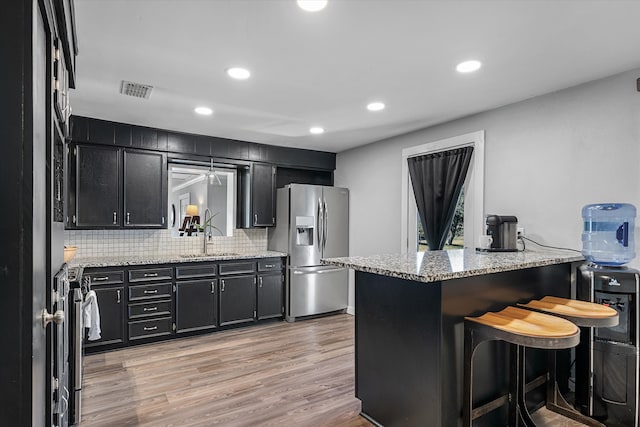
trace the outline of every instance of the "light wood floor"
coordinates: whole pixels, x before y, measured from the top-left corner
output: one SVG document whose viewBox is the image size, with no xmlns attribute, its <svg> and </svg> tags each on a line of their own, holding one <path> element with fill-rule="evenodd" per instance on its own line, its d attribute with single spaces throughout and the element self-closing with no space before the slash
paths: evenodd
<svg viewBox="0 0 640 427">
<path fill-rule="evenodd" d="M 304 426 L 367 427 L 373 426 L 359 415 L 360 403 L 354 396 L 354 317 L 346 314 L 293 323 L 278 322 L 104 353 L 85 357 L 81 427 L 98 426 L 118 427 L 123 426 L 223 426 L 227 427 L 252 426 Z M 571 427 L 579 424 L 542 409 L 533 418 L 542 426 Z"/>
<path fill-rule="evenodd" d="M 373 425 L 359 416 L 360 404 L 354 395 L 354 363 L 353 340 L 354 318 L 348 314 L 292 323 L 278 322 L 104 353 L 85 357 L 81 427 L 96 426 L 323 426 L 362 427 Z"/>
</svg>

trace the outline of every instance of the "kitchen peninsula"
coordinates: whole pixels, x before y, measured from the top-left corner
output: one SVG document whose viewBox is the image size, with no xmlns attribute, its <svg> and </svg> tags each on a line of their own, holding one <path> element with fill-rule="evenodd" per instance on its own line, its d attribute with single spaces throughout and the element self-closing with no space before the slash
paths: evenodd
<svg viewBox="0 0 640 427">
<path fill-rule="evenodd" d="M 465 316 L 476 316 L 488 311 L 497 311 L 507 306 L 548 295 L 571 297 L 572 275 L 584 258 L 576 252 L 552 250 L 505 253 L 480 253 L 470 248 L 403 255 L 385 255 L 323 259 L 325 264 L 355 269 L 355 302 L 356 316 L 355 347 L 356 397 L 362 401 L 361 414 L 378 425 L 389 426 L 456 426 L 461 422 L 463 355 L 463 320 Z M 491 342 L 479 348 L 474 358 L 474 402 L 487 402 L 506 393 L 508 362 L 505 342 Z M 528 382 L 544 372 L 546 359 L 543 352 L 532 350 L 528 355 Z M 478 420 L 478 425 L 499 425 L 504 418 L 506 406 Z M 544 396 L 536 389 L 529 393 L 532 405 L 538 404 Z"/>
</svg>

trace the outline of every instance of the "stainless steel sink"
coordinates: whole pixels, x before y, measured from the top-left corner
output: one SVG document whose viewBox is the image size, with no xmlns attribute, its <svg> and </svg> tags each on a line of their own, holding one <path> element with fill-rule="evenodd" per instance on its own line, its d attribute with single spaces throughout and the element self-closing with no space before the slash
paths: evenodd
<svg viewBox="0 0 640 427">
<path fill-rule="evenodd" d="M 205 255 L 206 254 L 186 254 L 180 255 L 180 257 L 185 258 L 211 258 L 216 257 L 231 256 L 235 256 L 239 255 L 239 253 L 229 252 L 212 252 Z"/>
</svg>

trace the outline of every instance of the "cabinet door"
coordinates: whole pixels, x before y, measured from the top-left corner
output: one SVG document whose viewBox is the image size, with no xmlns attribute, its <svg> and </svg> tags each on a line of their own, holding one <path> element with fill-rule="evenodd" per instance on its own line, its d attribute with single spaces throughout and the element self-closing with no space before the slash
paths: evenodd
<svg viewBox="0 0 640 427">
<path fill-rule="evenodd" d="M 124 343 L 125 339 L 124 329 L 125 303 L 124 287 L 104 288 L 100 288 L 94 285 L 93 290 L 95 291 L 98 303 L 100 317 L 101 339 L 90 342 L 85 335 L 85 346 L 90 347 L 98 345 L 115 344 Z"/>
<path fill-rule="evenodd" d="M 257 302 L 257 316 L 258 320 L 283 316 L 284 310 L 284 301 L 283 297 L 284 285 L 284 276 L 281 274 L 271 274 L 269 275 L 262 275 L 258 277 Z"/>
<path fill-rule="evenodd" d="M 79 145 L 75 148 L 76 164 L 76 184 L 75 188 L 76 198 L 76 219 L 71 223 L 78 227 L 118 228 L 122 224 L 120 191 L 121 183 L 121 150 L 113 147 L 97 146 L 87 146 Z"/>
<path fill-rule="evenodd" d="M 124 150 L 124 227 L 166 227 L 165 220 L 166 203 L 167 197 L 166 191 L 167 181 L 167 163 L 166 154 L 162 153 Z"/>
<path fill-rule="evenodd" d="M 275 166 L 266 164 L 254 163 L 252 166 L 252 188 L 251 190 L 252 224 L 255 227 L 275 226 Z"/>
<path fill-rule="evenodd" d="M 256 280 L 255 276 L 239 276 L 228 278 L 220 279 L 219 313 L 221 326 L 250 321 L 254 321 L 256 316 Z"/>
<path fill-rule="evenodd" d="M 216 291 L 217 279 L 203 280 L 176 282 L 176 329 L 178 333 L 188 331 L 215 327 L 217 318 L 216 301 Z"/>
</svg>

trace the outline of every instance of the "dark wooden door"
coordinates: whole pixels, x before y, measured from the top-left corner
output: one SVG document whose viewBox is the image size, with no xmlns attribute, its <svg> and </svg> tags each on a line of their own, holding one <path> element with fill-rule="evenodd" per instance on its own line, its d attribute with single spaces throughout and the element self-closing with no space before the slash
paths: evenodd
<svg viewBox="0 0 640 427">
<path fill-rule="evenodd" d="M 275 226 L 275 166 L 267 164 L 254 163 L 251 168 L 252 177 L 251 186 L 252 226 L 258 227 Z"/>
<path fill-rule="evenodd" d="M 101 338 L 98 340 L 89 341 L 85 335 L 85 346 L 90 347 L 97 345 L 118 344 L 125 342 L 124 320 L 125 318 L 125 295 L 123 286 L 104 288 L 93 286 L 98 302 L 100 317 Z"/>
<path fill-rule="evenodd" d="M 89 146 L 79 145 L 75 148 L 76 168 L 76 211 L 75 226 L 82 227 L 117 228 L 122 224 L 121 211 L 121 178 L 122 174 L 121 157 L 121 149 L 113 147 L 93 145 Z"/>
<path fill-rule="evenodd" d="M 167 206 L 167 164 L 166 153 L 148 152 L 133 150 L 124 150 L 124 225 L 134 227 L 166 227 L 165 219 Z"/>
<path fill-rule="evenodd" d="M 257 302 L 257 316 L 258 320 L 282 316 L 284 311 L 284 297 L 283 293 L 284 289 L 284 277 L 281 273 L 276 274 L 262 275 L 258 277 Z"/>
<path fill-rule="evenodd" d="M 192 281 L 176 282 L 176 329 L 178 333 L 188 331 L 215 327 L 217 323 L 217 310 L 216 306 L 217 300 L 216 295 L 217 279 L 205 279 Z"/>
<path fill-rule="evenodd" d="M 219 314 L 220 318 L 220 326 L 250 321 L 254 321 L 256 317 L 256 280 L 255 276 L 238 276 L 220 280 Z"/>
</svg>

